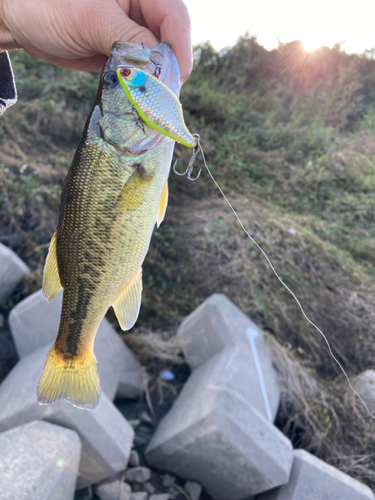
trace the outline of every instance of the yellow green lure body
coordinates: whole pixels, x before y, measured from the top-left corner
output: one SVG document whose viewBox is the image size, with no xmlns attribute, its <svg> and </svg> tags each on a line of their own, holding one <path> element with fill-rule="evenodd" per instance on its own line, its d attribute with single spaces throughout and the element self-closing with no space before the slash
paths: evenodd
<svg viewBox="0 0 375 500">
<path fill-rule="evenodd" d="M 162 134 L 188 147 L 193 148 L 197 146 L 197 139 L 194 135 L 190 133 L 185 124 L 181 105 L 175 94 L 164 84 L 160 80 L 140 69 L 131 67 L 117 68 L 117 73 L 120 83 L 124 90 L 130 102 L 132 103 L 138 114 L 148 125 Z"/>
</svg>

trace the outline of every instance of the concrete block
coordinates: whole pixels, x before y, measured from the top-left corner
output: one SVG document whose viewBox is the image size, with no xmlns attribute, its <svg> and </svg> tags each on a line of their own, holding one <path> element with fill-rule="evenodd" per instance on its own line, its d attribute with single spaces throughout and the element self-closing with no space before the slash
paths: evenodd
<svg viewBox="0 0 375 500">
<path fill-rule="evenodd" d="M 144 389 L 141 366 L 108 321 L 104 318 L 98 330 L 95 341 L 94 349 L 97 360 L 102 389 L 110 399 L 114 399 L 116 392 L 119 397 L 138 398 Z M 44 345 L 52 345 L 56 338 L 59 326 L 62 304 L 63 293 L 61 290 L 49 304 L 44 298 L 41 289 L 22 301 L 13 308 L 9 316 L 9 323 L 19 355 L 22 358 Z"/>
<path fill-rule="evenodd" d="M 268 418 L 267 411 L 258 372 L 256 367 L 252 350 L 249 343 L 245 344 L 235 344 L 229 345 L 206 362 L 207 383 L 236 392 L 240 395 L 266 418 Z M 273 420 L 275 419 L 279 405 L 280 399 L 280 387 L 278 382 L 277 375 L 268 356 L 262 356 L 261 364 L 266 393 Z M 259 352 L 266 351 L 267 347 L 263 338 L 257 337 L 256 342 L 258 342 Z"/>
<path fill-rule="evenodd" d="M 44 500 L 73 500 L 74 496 L 77 473 L 81 454 L 81 442 L 76 432 L 43 421 L 34 421 L 0 434 L 0 495 L 2 500 L 29 500 L 33 499 Z"/>
<path fill-rule="evenodd" d="M 76 430 L 82 442 L 82 456 L 77 484 L 77 490 L 100 481 L 120 471 L 126 469 L 134 437 L 134 431 L 122 415 L 103 393 L 100 402 L 94 410 L 84 410 L 76 408 L 67 402 L 62 401 L 49 405 L 39 405 L 36 396 L 36 387 L 44 366 L 45 358 L 49 347 L 45 346 L 20 360 L 0 386 L 0 432 L 31 421 L 36 419 L 43 420 Z"/>
<path fill-rule="evenodd" d="M 294 450 L 294 461 L 289 482 L 288 484 L 262 494 L 257 497 L 257 500 L 367 500 L 373 500 L 374 496 L 369 487 L 331 466 L 304 450 Z"/>
<path fill-rule="evenodd" d="M 257 343 L 264 344 L 263 333 L 259 327 L 249 318 L 223 294 L 213 294 L 188 316 L 184 320 L 181 324 L 178 330 L 177 335 L 183 338 L 184 344 L 183 350 L 186 359 L 191 369 L 193 370 L 216 354 L 226 346 L 232 344 L 241 342 L 246 344 L 250 343 L 246 334 L 246 330 L 249 326 L 258 332 Z M 262 355 L 269 357 L 268 349 L 259 353 L 260 357 Z"/>
<path fill-rule="evenodd" d="M 6 300 L 13 292 L 16 286 L 23 277 L 30 272 L 29 268 L 12 250 L 0 243 L 0 303 Z"/>
<path fill-rule="evenodd" d="M 375 370 L 366 370 L 357 376 L 353 384 L 354 389 L 357 391 L 364 400 L 372 413 L 375 409 Z"/>
<path fill-rule="evenodd" d="M 243 382 L 242 393 L 231 386 L 231 370 L 235 373 L 235 363 L 229 361 L 230 369 L 221 376 L 219 367 L 223 365 L 224 353 L 219 353 L 209 361 L 195 369 L 182 390 L 170 412 L 162 419 L 146 451 L 145 456 L 148 463 L 161 470 L 173 473 L 180 477 L 200 483 L 215 500 L 240 500 L 288 482 L 294 453 L 290 441 L 275 427 L 249 402 L 249 393 Z M 252 381 L 247 380 L 247 384 L 251 387 Z M 225 382 L 227 374 L 229 382 Z M 228 350 L 234 349 L 229 346 Z"/>
</svg>

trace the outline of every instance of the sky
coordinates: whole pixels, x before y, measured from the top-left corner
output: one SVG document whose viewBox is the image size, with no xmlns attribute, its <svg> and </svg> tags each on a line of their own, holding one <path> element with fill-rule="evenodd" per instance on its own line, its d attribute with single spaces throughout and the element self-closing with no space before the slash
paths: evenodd
<svg viewBox="0 0 375 500">
<path fill-rule="evenodd" d="M 323 45 L 330 47 L 339 42 L 344 42 L 341 47 L 348 53 L 361 53 L 368 49 L 375 48 L 375 0 L 352 0 L 348 1 L 326 0 L 259 0 L 255 1 L 251 0 L 184 0 L 189 10 L 192 21 L 192 31 L 193 45 L 201 42 L 210 41 L 217 50 L 234 45 L 239 36 L 244 35 L 247 31 L 252 36 L 256 36 L 259 43 L 269 50 L 278 46 L 278 39 L 283 43 L 295 40 L 300 40 L 308 51 Z"/>
</svg>

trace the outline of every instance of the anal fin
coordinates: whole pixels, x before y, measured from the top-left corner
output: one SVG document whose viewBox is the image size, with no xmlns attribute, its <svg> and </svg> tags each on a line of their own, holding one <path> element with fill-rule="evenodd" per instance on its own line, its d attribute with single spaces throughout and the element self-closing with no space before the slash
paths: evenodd
<svg viewBox="0 0 375 500">
<path fill-rule="evenodd" d="M 141 304 L 142 284 L 142 269 L 141 267 L 130 283 L 117 300 L 113 303 L 113 307 L 121 328 L 124 330 L 128 330 L 133 327 L 138 317 Z"/>
<path fill-rule="evenodd" d="M 56 236 L 57 234 L 55 230 L 51 240 L 47 257 L 44 269 L 43 280 L 43 294 L 45 298 L 49 301 L 53 299 L 55 295 L 59 292 L 62 287 L 59 275 L 57 260 L 56 247 Z"/>
<path fill-rule="evenodd" d="M 157 227 L 159 227 L 163 220 L 165 215 L 168 202 L 168 180 L 167 180 L 164 186 L 161 197 L 156 220 Z"/>
</svg>

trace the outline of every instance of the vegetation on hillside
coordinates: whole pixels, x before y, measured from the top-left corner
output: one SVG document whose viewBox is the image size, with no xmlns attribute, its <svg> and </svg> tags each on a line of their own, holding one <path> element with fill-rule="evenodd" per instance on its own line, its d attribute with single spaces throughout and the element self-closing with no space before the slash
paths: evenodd
<svg viewBox="0 0 375 500">
<path fill-rule="evenodd" d="M 324 330 L 334 351 L 351 378 L 374 365 L 375 265 L 375 63 L 370 53 L 361 56 L 344 54 L 338 46 L 307 54 L 299 42 L 283 45 L 271 52 L 258 45 L 255 39 L 244 37 L 233 48 L 217 53 L 208 43 L 195 48 L 195 69 L 182 91 L 181 97 L 189 130 L 200 133 L 209 166 L 248 229 L 269 256 L 284 281 L 297 294 L 309 317 Z M 284 379 L 284 390 L 277 425 L 292 439 L 295 446 L 302 446 L 375 488 L 374 439 L 375 424 L 355 398 L 318 332 L 307 324 L 291 297 L 276 279 L 262 256 L 246 237 L 205 171 L 197 183 L 190 183 L 171 174 L 169 207 L 163 225 L 155 232 L 144 267 L 144 298 L 137 329 L 173 331 L 181 320 L 214 291 L 224 293 L 266 331 L 275 355 L 275 362 Z M 57 218 L 60 190 L 97 86 L 98 74 L 70 72 L 33 59 L 21 51 L 12 54 L 20 101 L 0 119 L 0 241 L 14 249 L 34 270 L 1 309 L 4 314 L 26 295 L 40 287 L 44 260 Z M 191 152 L 179 146 L 175 152 L 184 166 Z"/>
</svg>

